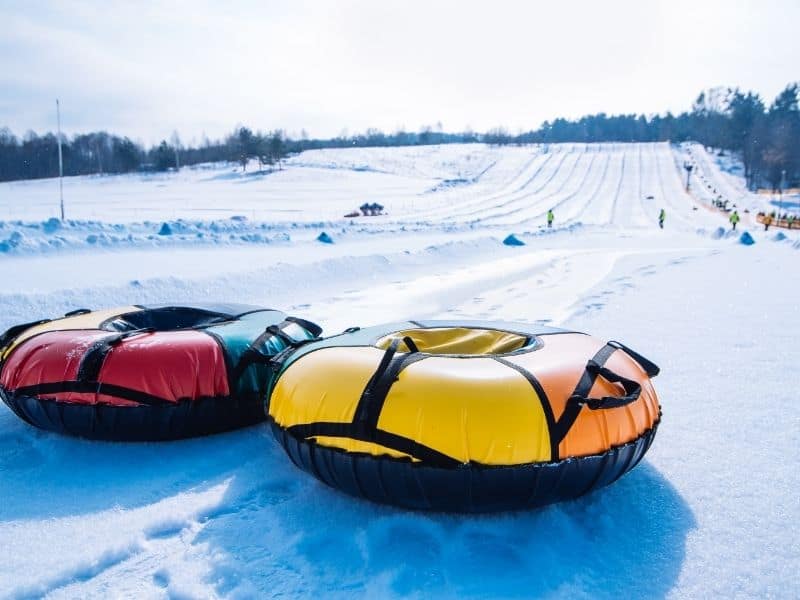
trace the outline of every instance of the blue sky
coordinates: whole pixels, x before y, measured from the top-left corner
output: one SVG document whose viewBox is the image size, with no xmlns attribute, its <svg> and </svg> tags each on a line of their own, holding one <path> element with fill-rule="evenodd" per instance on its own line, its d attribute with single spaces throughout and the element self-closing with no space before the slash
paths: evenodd
<svg viewBox="0 0 800 600">
<path fill-rule="evenodd" d="M 151 144 L 177 130 L 185 141 L 222 136 L 239 123 L 261 129 L 283 128 L 291 133 L 327 136 L 374 127 L 389 130 L 441 123 L 446 130 L 531 129 L 556 116 L 574 117 L 594 113 L 685 111 L 702 88 L 723 85 L 754 89 L 770 101 L 788 82 L 800 79 L 799 1 L 723 2 L 719 1 L 493 2 L 450 1 L 226 2 L 195 0 L 188 2 L 0 2 L 0 123 L 18 134 L 55 128 L 54 98 L 61 98 L 63 127 L 69 133 L 105 129 Z"/>
</svg>

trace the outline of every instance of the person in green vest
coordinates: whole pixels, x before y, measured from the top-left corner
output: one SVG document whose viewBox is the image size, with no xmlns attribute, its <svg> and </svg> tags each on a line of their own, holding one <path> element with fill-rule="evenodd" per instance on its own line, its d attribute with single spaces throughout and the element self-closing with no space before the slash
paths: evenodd
<svg viewBox="0 0 800 600">
<path fill-rule="evenodd" d="M 729 216 L 729 220 L 732 226 L 732 230 L 736 231 L 736 226 L 740 219 L 739 214 L 738 216 L 738 211 L 734 210 L 730 217 Z"/>
<path fill-rule="evenodd" d="M 552 208 L 547 211 L 547 224 L 548 228 L 551 228 L 554 220 L 554 214 Z"/>
<path fill-rule="evenodd" d="M 665 210 L 663 207 L 660 211 L 658 219 L 659 225 L 659 226 L 662 230 L 664 227 L 664 223 L 666 215 Z"/>
</svg>

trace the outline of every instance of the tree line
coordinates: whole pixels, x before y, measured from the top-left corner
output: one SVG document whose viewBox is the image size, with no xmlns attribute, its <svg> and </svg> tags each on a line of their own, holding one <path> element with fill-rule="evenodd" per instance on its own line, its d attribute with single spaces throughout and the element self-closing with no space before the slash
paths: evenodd
<svg viewBox="0 0 800 600">
<path fill-rule="evenodd" d="M 102 131 L 71 137 L 61 135 L 64 175 L 117 174 L 138 171 L 161 171 L 206 162 L 231 161 L 240 163 L 244 169 L 252 158 L 258 160 L 260 167 L 278 165 L 289 153 L 286 139 L 282 131 L 262 133 L 241 126 L 223 140 L 214 142 L 207 140 L 197 147 L 183 146 L 177 134 L 148 149 L 126 137 L 122 137 Z M 20 140 L 7 128 L 0 128 L 0 181 L 52 177 L 58 175 L 58 138 L 52 133 L 40 135 L 30 131 Z"/>
<path fill-rule="evenodd" d="M 103 131 L 62 138 L 64 175 L 73 175 L 160 171 L 206 162 L 233 161 L 245 168 L 255 160 L 259 169 L 280 167 L 287 155 L 310 149 L 353 147 L 398 146 L 480 142 L 492 144 L 517 144 L 573 142 L 608 142 L 697 141 L 707 146 L 737 153 L 742 160 L 748 185 L 752 188 L 770 186 L 775 190 L 779 185 L 796 186 L 800 183 L 800 117 L 798 84 L 789 84 L 768 107 L 759 94 L 728 88 L 717 88 L 701 93 L 688 111 L 675 115 L 609 115 L 601 113 L 572 120 L 560 118 L 545 122 L 536 130 L 513 134 L 499 127 L 482 134 L 469 131 L 457 133 L 443 132 L 440 124 L 416 132 L 402 131 L 387 133 L 374 129 L 354 135 L 343 134 L 329 139 L 311 139 L 304 133 L 297 139 L 291 139 L 281 130 L 262 132 L 240 126 L 222 140 L 205 140 L 199 145 L 183 145 L 177 134 L 148 149 L 126 137 L 117 136 Z M 0 128 L 0 181 L 52 177 L 58 174 L 58 139 L 54 133 L 39 135 L 31 131 L 19 139 L 7 128 Z"/>
<path fill-rule="evenodd" d="M 716 88 L 700 93 L 689 111 L 676 115 L 669 113 L 647 117 L 643 115 L 608 115 L 601 113 L 572 120 L 560 118 L 543 124 L 538 130 L 512 135 L 501 129 L 491 131 L 483 136 L 483 142 L 499 144 L 526 143 L 696 141 L 708 147 L 735 153 L 741 158 L 747 183 L 750 188 L 769 187 L 776 191 L 781 184 L 796 188 L 800 182 L 800 85 L 794 83 L 786 86 L 768 107 L 758 94 L 736 88 Z"/>
</svg>

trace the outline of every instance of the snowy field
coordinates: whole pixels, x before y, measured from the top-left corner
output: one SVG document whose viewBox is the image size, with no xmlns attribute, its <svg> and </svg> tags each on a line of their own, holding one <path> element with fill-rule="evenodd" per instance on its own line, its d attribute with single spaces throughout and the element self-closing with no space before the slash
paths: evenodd
<svg viewBox="0 0 800 600">
<path fill-rule="evenodd" d="M 478 145 L 312 151 L 295 157 L 273 174 L 213 164 L 162 175 L 83 177 L 65 179 L 67 223 L 50 220 L 58 215 L 57 180 L 0 183 L 0 328 L 85 307 L 211 299 L 262 304 L 318 321 L 329 335 L 349 326 L 417 318 L 471 318 L 546 322 L 625 342 L 660 364 L 663 373 L 655 380 L 665 415 L 646 460 L 619 482 L 578 500 L 538 510 L 483 516 L 415 513 L 368 503 L 337 493 L 296 469 L 262 426 L 203 439 L 157 444 L 100 443 L 66 438 L 33 429 L 0 407 L 0 598 L 206 598 L 307 597 L 508 598 L 800 597 L 800 413 L 795 409 L 800 319 L 800 232 L 762 231 L 749 213 L 731 235 L 726 216 L 709 208 L 706 192 L 684 193 L 681 166 L 688 150 L 661 144 L 567 144 L 500 148 Z M 703 176 L 746 206 L 758 200 L 699 147 L 691 148 Z M 346 219 L 342 216 L 366 201 L 385 205 L 387 215 Z M 501 241 L 513 232 L 526 245 L 507 247 Z M 543 222 L 550 207 L 557 217 L 552 231 Z M 660 208 L 668 214 L 663 232 L 656 223 Z M 335 243 L 315 241 L 324 230 Z M 755 244 L 740 243 L 743 230 Z"/>
</svg>

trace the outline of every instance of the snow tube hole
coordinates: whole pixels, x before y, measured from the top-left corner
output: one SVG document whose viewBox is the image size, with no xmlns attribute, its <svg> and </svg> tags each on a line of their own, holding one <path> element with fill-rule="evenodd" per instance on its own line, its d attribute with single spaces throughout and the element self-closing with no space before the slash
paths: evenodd
<svg viewBox="0 0 800 600">
<path fill-rule="evenodd" d="M 195 307 L 161 307 L 130 312 L 117 316 L 103 324 L 100 329 L 123 332 L 142 329 L 150 329 L 154 331 L 172 331 L 209 326 L 232 320 L 230 315 L 220 313 Z"/>
<path fill-rule="evenodd" d="M 394 332 L 378 340 L 375 345 L 382 349 L 387 349 L 395 339 L 401 339 L 397 350 L 404 351 L 410 351 L 403 340 L 406 336 L 413 341 L 419 351 L 430 354 L 453 355 L 497 355 L 511 353 L 530 346 L 535 346 L 537 342 L 536 338 L 508 331 L 489 329 L 458 327 L 443 327 L 441 328 L 410 329 Z"/>
</svg>

